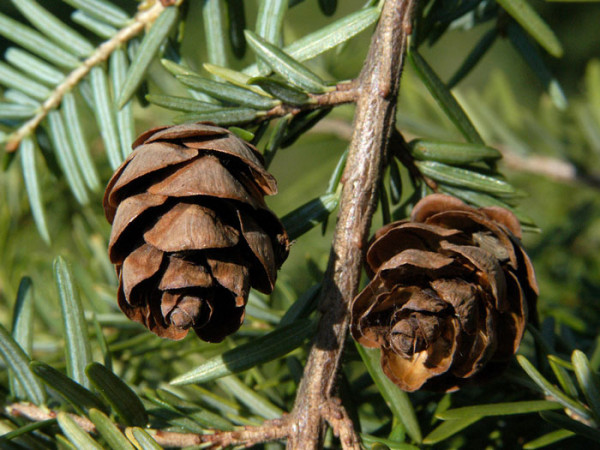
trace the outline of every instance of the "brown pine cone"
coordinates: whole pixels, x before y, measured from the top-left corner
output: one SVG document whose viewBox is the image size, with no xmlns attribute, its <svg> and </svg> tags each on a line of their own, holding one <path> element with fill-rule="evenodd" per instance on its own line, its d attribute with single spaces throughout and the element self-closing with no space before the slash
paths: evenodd
<svg viewBox="0 0 600 450">
<path fill-rule="evenodd" d="M 400 221 L 387 225 L 377 232 L 367 252 L 368 272 L 372 282 L 353 300 L 351 308 L 351 330 L 355 339 L 364 346 L 381 348 L 381 363 L 384 373 L 404 391 L 423 389 L 452 391 L 469 382 L 481 381 L 500 372 L 517 350 L 523 335 L 528 313 L 534 316 L 538 290 L 532 265 L 520 244 L 521 233 L 520 224 L 514 215 L 506 209 L 495 207 L 476 209 L 451 196 L 434 194 L 421 200 L 413 209 L 411 221 Z"/>
<path fill-rule="evenodd" d="M 288 236 L 279 220 L 265 204 L 263 196 L 277 193 L 276 181 L 263 167 L 262 158 L 255 148 L 225 129 L 206 124 L 198 123 L 152 129 L 142 134 L 133 144 L 134 151 L 116 171 L 108 184 L 104 198 L 105 215 L 113 226 L 109 244 L 109 257 L 116 267 L 119 278 L 118 303 L 123 312 L 131 319 L 141 323 L 158 336 L 181 340 L 191 327 L 205 341 L 218 342 L 241 327 L 250 286 L 264 293 L 271 292 L 276 279 L 277 271 L 288 255 Z"/>
</svg>

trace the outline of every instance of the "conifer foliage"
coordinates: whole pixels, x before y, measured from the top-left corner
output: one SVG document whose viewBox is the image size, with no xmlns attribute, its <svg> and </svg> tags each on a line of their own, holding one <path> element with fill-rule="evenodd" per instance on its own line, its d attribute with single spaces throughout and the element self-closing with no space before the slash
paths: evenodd
<svg viewBox="0 0 600 450">
<path fill-rule="evenodd" d="M 155 448 L 262 446 L 266 448 L 539 448 L 567 443 L 574 448 L 600 441 L 600 310 L 597 305 L 600 274 L 597 191 L 600 184 L 600 61 L 587 61 L 581 92 L 567 96 L 549 63 L 568 52 L 541 13 L 527 0 L 255 0 L 11 0 L 0 4 L 0 141 L 2 145 L 0 183 L 0 368 L 0 448 Z M 466 78 L 478 74 L 480 60 L 495 66 L 497 42 L 523 63 L 536 86 L 516 87 L 498 67 L 482 87 Z M 446 47 L 460 31 L 464 44 L 453 49 L 452 73 L 431 56 L 430 48 Z"/>
</svg>

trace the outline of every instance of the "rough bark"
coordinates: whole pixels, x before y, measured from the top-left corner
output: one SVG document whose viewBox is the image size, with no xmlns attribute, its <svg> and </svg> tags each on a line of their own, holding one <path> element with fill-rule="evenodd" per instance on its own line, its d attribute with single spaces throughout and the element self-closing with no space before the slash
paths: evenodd
<svg viewBox="0 0 600 450">
<path fill-rule="evenodd" d="M 321 441 L 324 419 L 323 411 L 330 404 L 344 342 L 348 333 L 349 303 L 357 293 L 366 243 L 376 202 L 377 187 L 380 180 L 389 139 L 394 123 L 399 82 L 406 52 L 415 0 L 389 0 L 385 4 L 364 65 L 359 80 L 357 105 L 347 164 L 343 176 L 344 185 L 329 265 L 320 297 L 320 309 L 323 314 L 307 363 L 293 413 L 295 425 L 288 438 L 288 448 L 317 449 Z M 358 440 L 354 432 L 341 443 L 347 448 L 359 448 Z"/>
</svg>

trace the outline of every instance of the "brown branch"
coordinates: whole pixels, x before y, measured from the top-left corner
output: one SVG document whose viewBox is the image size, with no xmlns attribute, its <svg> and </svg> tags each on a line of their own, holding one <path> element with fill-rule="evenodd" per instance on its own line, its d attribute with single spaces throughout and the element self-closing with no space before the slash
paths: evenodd
<svg viewBox="0 0 600 450">
<path fill-rule="evenodd" d="M 20 402 L 22 403 L 16 403 L 6 406 L 5 411 L 10 415 L 17 417 L 24 417 L 32 421 L 39 422 L 57 418 L 57 412 L 41 407 L 39 407 L 31 403 Z M 87 432 L 95 432 L 95 426 L 89 419 L 73 414 L 69 414 L 69 415 L 77 425 Z"/>
<path fill-rule="evenodd" d="M 301 112 L 314 110 L 326 107 L 330 107 L 356 102 L 358 95 L 358 90 L 355 81 L 351 81 L 338 84 L 335 90 L 320 94 L 310 94 L 311 101 L 301 106 L 295 106 L 283 103 L 272 108 L 264 112 L 263 115 L 259 116 L 258 121 L 271 120 L 278 117 L 282 117 L 290 114 L 294 116 Z"/>
<path fill-rule="evenodd" d="M 98 47 L 95 52 L 70 73 L 66 77 L 60 84 L 53 89 L 52 93 L 39 108 L 35 116 L 26 122 L 18 129 L 8 137 L 5 147 L 8 152 L 12 152 L 16 150 L 23 139 L 34 131 L 52 110 L 60 105 L 64 96 L 71 90 L 90 72 L 92 68 L 106 60 L 119 46 L 136 36 L 148 26 L 155 22 L 166 7 L 159 1 L 155 1 L 154 4 L 147 3 L 140 6 L 140 10 L 135 16 L 132 22 Z"/>
<path fill-rule="evenodd" d="M 243 445 L 247 447 L 260 443 L 278 440 L 285 439 L 289 433 L 290 425 L 289 416 L 283 417 L 285 418 L 266 421 L 260 426 L 256 427 L 245 427 L 240 430 L 225 432 L 217 432 L 211 435 L 202 435 L 202 443 L 211 443 L 212 447 L 221 448 Z"/>
<path fill-rule="evenodd" d="M 259 443 L 283 439 L 287 436 L 289 427 L 288 416 L 281 419 L 266 421 L 259 427 L 245 427 L 231 431 L 215 431 L 211 433 L 203 434 L 169 432 L 153 429 L 145 429 L 159 445 L 167 447 L 187 447 L 210 443 L 212 448 L 224 448 L 229 446 L 240 445 L 250 446 Z M 6 413 L 16 417 L 23 417 L 36 422 L 57 418 L 58 412 L 29 403 L 13 403 L 6 407 Z M 78 426 L 88 433 L 97 433 L 95 425 L 88 418 L 74 414 L 68 414 Z M 123 431 L 126 427 L 119 426 Z"/>
<path fill-rule="evenodd" d="M 360 448 L 360 442 L 354 430 L 354 427 L 352 421 L 342 404 L 340 399 L 336 398 L 332 398 L 320 408 L 322 416 L 332 428 L 335 436 L 339 438 L 343 448 Z"/>
<path fill-rule="evenodd" d="M 359 79 L 359 94 L 348 158 L 343 178 L 344 186 L 330 260 L 320 299 L 320 309 L 323 313 L 298 392 L 293 414 L 296 424 L 288 439 L 288 448 L 317 449 L 321 441 L 324 415 L 321 408 L 330 401 L 349 322 L 349 303 L 357 292 L 366 242 L 376 201 L 376 191 L 381 175 L 385 153 L 395 117 L 395 109 L 401 71 L 407 46 L 415 0 L 388 0 L 385 5 L 365 63 Z M 355 434 L 346 448 L 359 448 Z M 354 430 L 345 430 L 344 434 L 354 434 Z"/>
</svg>

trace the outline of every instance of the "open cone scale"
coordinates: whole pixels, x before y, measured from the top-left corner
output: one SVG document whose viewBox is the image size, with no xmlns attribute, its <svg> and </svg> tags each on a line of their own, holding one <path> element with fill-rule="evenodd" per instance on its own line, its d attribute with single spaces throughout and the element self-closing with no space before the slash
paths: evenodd
<svg viewBox="0 0 600 450">
<path fill-rule="evenodd" d="M 133 144 L 134 151 L 116 171 L 108 184 L 104 198 L 105 214 L 112 227 L 109 245 L 109 257 L 116 267 L 119 278 L 118 303 L 125 314 L 161 337 L 180 340 L 192 329 L 204 341 L 219 342 L 239 328 L 244 318 L 244 309 L 251 286 L 266 294 L 272 291 L 279 268 L 288 255 L 289 239 L 281 223 L 265 204 L 263 196 L 277 193 L 276 180 L 263 167 L 262 157 L 255 148 L 225 129 L 207 124 L 197 123 L 156 128 L 143 133 Z"/>
<path fill-rule="evenodd" d="M 453 391 L 468 383 L 483 380 L 500 373 L 520 345 L 528 317 L 534 317 L 538 290 L 532 265 L 520 243 L 521 233 L 519 222 L 510 211 L 497 207 L 476 209 L 449 195 L 434 194 L 424 198 L 414 206 L 410 220 L 394 222 L 380 229 L 375 235 L 367 252 L 367 270 L 372 280 L 351 304 L 351 332 L 364 347 L 381 348 L 381 363 L 384 373 L 404 391 L 423 389 Z"/>
</svg>

